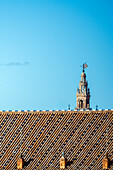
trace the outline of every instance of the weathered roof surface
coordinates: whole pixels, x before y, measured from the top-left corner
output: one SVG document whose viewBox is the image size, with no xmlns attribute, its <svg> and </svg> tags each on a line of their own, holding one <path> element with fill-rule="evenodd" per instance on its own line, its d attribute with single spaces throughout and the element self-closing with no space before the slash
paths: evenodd
<svg viewBox="0 0 113 170">
<path fill-rule="evenodd" d="M 106 151 L 106 130 L 108 127 L 108 155 L 110 159 L 113 159 L 113 143 L 112 139 L 113 127 L 113 110 L 109 111 L 106 110 L 102 111 L 0 111 L 1 123 L 0 127 L 1 129 L 1 141 L 2 148 L 0 152 L 1 158 L 1 165 L 0 169 L 11 170 L 17 169 L 17 161 L 19 157 L 20 151 L 20 130 L 22 126 L 22 152 L 25 163 L 24 169 L 28 170 L 43 169 L 50 169 L 54 170 L 59 169 L 59 161 L 62 155 L 62 151 L 65 151 L 65 155 L 68 161 L 67 169 L 71 170 L 79 169 L 81 170 L 85 168 L 90 169 L 98 170 L 102 169 L 102 159 L 104 158 Z M 113 166 L 110 166 L 109 169 L 112 170 Z"/>
</svg>

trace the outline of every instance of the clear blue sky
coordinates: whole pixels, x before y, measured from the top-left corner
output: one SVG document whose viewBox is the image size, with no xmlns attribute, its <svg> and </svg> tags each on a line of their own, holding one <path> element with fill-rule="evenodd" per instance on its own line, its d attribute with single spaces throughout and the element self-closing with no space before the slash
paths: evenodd
<svg viewBox="0 0 113 170">
<path fill-rule="evenodd" d="M 67 109 L 69 103 L 73 110 L 76 106 L 76 90 L 79 84 L 82 68 L 80 67 L 86 60 L 88 67 L 86 70 L 87 78 L 91 92 L 91 107 L 94 109 L 97 104 L 100 109 L 113 108 L 113 0 L 9 0 L 1 0 L 0 3 L 0 110 L 7 110 L 11 109 L 14 110 L 29 109 L 46 110 Z"/>
</svg>

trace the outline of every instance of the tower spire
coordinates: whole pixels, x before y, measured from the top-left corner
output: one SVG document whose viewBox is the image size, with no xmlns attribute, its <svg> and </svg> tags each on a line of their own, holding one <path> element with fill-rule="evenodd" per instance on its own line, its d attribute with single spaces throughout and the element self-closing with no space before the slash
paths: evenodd
<svg viewBox="0 0 113 170">
<path fill-rule="evenodd" d="M 86 80 L 85 68 L 86 68 L 89 66 L 85 63 L 87 62 L 83 63 L 83 71 L 81 75 L 81 81 L 79 83 L 79 88 L 77 88 L 76 101 L 77 105 L 77 109 L 87 109 L 85 108 L 90 109 L 90 91 L 88 87 L 88 82 Z"/>
</svg>

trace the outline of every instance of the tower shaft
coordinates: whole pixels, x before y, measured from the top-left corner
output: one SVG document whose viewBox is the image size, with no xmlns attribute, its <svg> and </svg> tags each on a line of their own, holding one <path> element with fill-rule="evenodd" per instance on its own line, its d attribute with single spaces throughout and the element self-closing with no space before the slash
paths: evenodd
<svg viewBox="0 0 113 170">
<path fill-rule="evenodd" d="M 79 83 L 79 88 L 77 88 L 76 101 L 76 108 L 79 109 L 90 109 L 90 99 L 91 95 L 90 97 L 90 91 L 88 87 L 88 82 L 86 80 L 86 75 L 84 71 L 84 68 L 83 71 L 81 75 L 81 81 Z"/>
</svg>

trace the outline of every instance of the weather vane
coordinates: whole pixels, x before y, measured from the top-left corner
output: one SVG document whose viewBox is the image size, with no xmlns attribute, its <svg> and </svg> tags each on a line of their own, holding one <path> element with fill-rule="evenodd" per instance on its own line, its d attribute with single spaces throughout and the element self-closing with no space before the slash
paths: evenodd
<svg viewBox="0 0 113 170">
<path fill-rule="evenodd" d="M 86 62 L 82 64 L 84 65 L 80 67 L 83 67 L 83 73 L 85 69 L 85 68 L 89 67 L 88 66 L 86 63 Z"/>
</svg>

